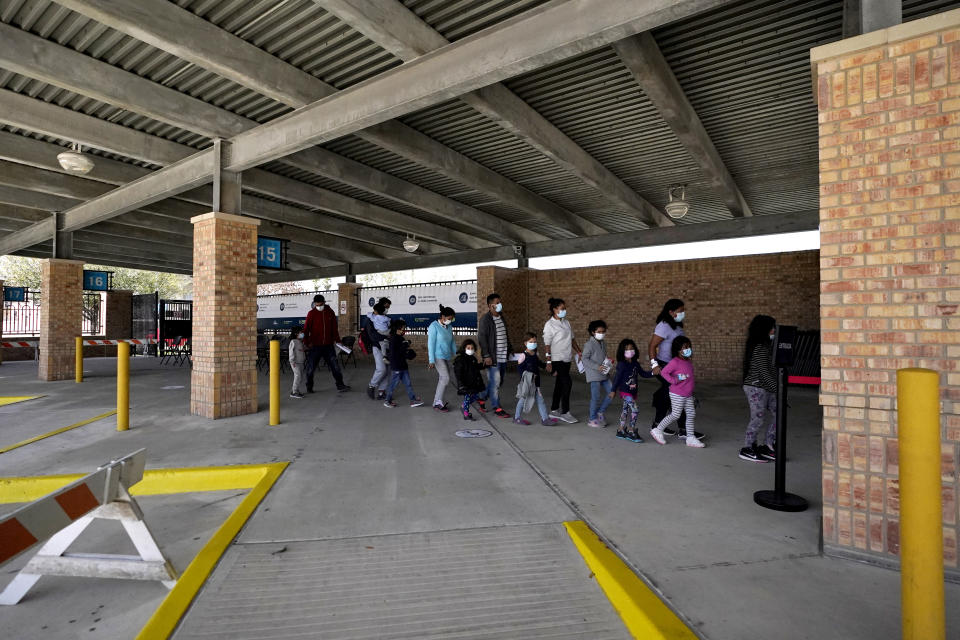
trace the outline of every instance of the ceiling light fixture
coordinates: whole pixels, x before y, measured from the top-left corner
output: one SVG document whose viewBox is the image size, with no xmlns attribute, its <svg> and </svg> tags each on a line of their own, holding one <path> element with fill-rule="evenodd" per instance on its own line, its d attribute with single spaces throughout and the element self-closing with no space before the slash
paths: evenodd
<svg viewBox="0 0 960 640">
<path fill-rule="evenodd" d="M 665 206 L 666 213 L 670 218 L 677 219 L 681 219 L 688 213 L 690 206 L 685 197 L 685 189 L 686 185 L 676 185 L 668 188 L 668 202 Z"/>
<path fill-rule="evenodd" d="M 415 240 L 412 235 L 404 240 L 402 244 L 405 251 L 411 253 L 415 253 L 419 249 L 420 243 Z"/>
<path fill-rule="evenodd" d="M 93 169 L 95 165 L 90 156 L 82 153 L 82 149 L 79 143 L 73 143 L 70 151 L 64 151 L 57 155 L 57 159 L 62 168 L 68 172 L 81 175 L 89 173 Z"/>
</svg>

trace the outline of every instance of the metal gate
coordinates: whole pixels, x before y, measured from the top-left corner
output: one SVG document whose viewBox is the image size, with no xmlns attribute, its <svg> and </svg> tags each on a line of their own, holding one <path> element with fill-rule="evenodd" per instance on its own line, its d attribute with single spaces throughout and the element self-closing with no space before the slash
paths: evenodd
<svg viewBox="0 0 960 640">
<path fill-rule="evenodd" d="M 159 301 L 158 292 L 151 294 L 133 295 L 131 304 L 132 330 L 132 338 L 138 339 L 147 338 L 158 339 L 158 307 Z M 153 344 L 137 346 L 140 352 L 146 355 L 157 355 L 157 347 Z"/>
<path fill-rule="evenodd" d="M 98 292 L 96 293 L 84 293 L 82 301 L 82 335 L 95 336 L 99 336 L 103 335 L 104 327 L 104 319 L 105 306 L 102 302 L 102 295 Z"/>
<path fill-rule="evenodd" d="M 160 300 L 158 318 L 159 329 L 158 346 L 158 355 L 162 357 L 177 352 L 188 352 L 192 336 L 192 300 Z"/>
</svg>

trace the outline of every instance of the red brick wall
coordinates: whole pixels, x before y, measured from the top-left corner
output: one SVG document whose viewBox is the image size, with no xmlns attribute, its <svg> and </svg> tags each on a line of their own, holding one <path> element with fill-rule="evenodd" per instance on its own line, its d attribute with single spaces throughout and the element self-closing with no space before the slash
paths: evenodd
<svg viewBox="0 0 960 640">
<path fill-rule="evenodd" d="M 685 300 L 687 315 L 684 328 L 694 344 L 698 378 L 713 382 L 739 382 L 746 329 L 751 317 L 760 313 L 774 316 L 780 323 L 797 325 L 802 329 L 817 329 L 819 324 L 818 288 L 819 284 L 818 255 L 816 251 L 793 253 L 554 270 L 478 268 L 478 304 L 485 313 L 485 296 L 494 289 L 502 295 L 513 344 L 520 344 L 523 333 L 529 330 L 541 335 L 544 323 L 549 315 L 547 300 L 552 296 L 565 299 L 578 341 L 585 342 L 587 324 L 594 319 L 604 319 L 609 325 L 609 345 L 615 345 L 624 337 L 635 339 L 644 354 L 655 324 L 655 319 L 667 298 L 676 297 Z"/>
<path fill-rule="evenodd" d="M 899 552 L 898 455 L 895 370 L 907 367 L 923 367 L 939 371 L 942 399 L 941 452 L 945 565 L 956 573 L 958 524 L 956 463 L 960 444 L 960 318 L 955 315 L 960 301 L 960 263 L 956 247 L 960 246 L 960 12 L 951 12 L 815 49 L 820 130 L 822 363 L 824 543 L 828 550 L 895 560 Z"/>
</svg>

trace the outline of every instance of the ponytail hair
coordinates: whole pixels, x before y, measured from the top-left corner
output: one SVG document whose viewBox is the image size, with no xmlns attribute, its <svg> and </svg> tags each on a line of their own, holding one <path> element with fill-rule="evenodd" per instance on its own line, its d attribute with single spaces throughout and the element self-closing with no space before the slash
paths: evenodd
<svg viewBox="0 0 960 640">
<path fill-rule="evenodd" d="M 564 300 L 559 298 L 554 298 L 552 297 L 548 299 L 548 304 L 551 318 L 554 314 L 554 309 L 563 304 L 565 304 Z"/>
<path fill-rule="evenodd" d="M 451 317 L 455 317 L 455 311 L 453 308 L 445 306 L 441 304 L 439 305 L 440 315 L 442 316 Z"/>
</svg>

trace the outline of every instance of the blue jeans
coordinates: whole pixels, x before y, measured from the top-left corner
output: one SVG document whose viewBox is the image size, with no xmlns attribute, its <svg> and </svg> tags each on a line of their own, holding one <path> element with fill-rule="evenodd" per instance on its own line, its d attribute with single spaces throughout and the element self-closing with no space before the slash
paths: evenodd
<svg viewBox="0 0 960 640">
<path fill-rule="evenodd" d="M 607 409 L 612 400 L 608 395 L 612 390 L 612 382 L 608 379 L 601 381 L 596 381 L 590 382 L 591 396 L 589 419 L 594 420 Z"/>
<path fill-rule="evenodd" d="M 536 401 L 538 410 L 542 421 L 545 422 L 549 419 L 548 407 L 538 387 L 536 395 Z M 514 418 L 517 419 L 521 419 L 524 408 L 524 398 L 519 398 L 518 400 Z"/>
<path fill-rule="evenodd" d="M 398 371 L 394 370 L 391 379 L 386 396 L 386 401 L 388 402 L 392 401 L 394 391 L 401 381 L 402 381 L 406 388 L 411 403 L 417 399 L 414 393 L 409 373 L 409 370 L 402 370 Z"/>
<path fill-rule="evenodd" d="M 486 391 L 490 404 L 491 411 L 501 407 L 499 399 L 499 390 L 502 383 L 506 368 L 506 363 L 499 363 L 487 368 L 487 372 L 488 382 Z"/>
</svg>

